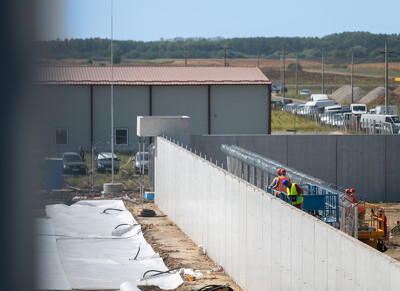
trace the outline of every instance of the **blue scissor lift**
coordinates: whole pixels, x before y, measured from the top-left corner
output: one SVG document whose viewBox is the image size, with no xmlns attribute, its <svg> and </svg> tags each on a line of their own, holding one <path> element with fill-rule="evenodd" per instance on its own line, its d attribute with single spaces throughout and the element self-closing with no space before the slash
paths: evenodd
<svg viewBox="0 0 400 291">
<path fill-rule="evenodd" d="M 299 185 L 303 190 L 303 210 L 310 214 L 331 225 L 336 228 L 340 228 L 339 215 L 339 201 L 338 194 L 332 192 L 325 188 L 318 186 L 310 184 Z M 291 197 L 287 193 L 278 191 L 268 187 L 266 187 L 266 191 L 271 194 L 282 199 L 284 201 L 291 204 Z M 307 191 L 304 191 L 306 187 Z"/>
</svg>

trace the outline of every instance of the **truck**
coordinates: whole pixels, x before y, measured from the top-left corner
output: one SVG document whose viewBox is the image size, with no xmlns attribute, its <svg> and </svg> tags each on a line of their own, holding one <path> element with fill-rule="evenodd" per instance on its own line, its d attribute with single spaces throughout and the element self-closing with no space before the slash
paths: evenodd
<svg viewBox="0 0 400 291">
<path fill-rule="evenodd" d="M 360 120 L 361 127 L 364 129 L 374 129 L 375 132 L 389 133 L 396 134 L 400 132 L 400 120 L 399 116 L 395 115 L 372 114 L 362 114 Z"/>
<path fill-rule="evenodd" d="M 351 104 L 350 107 L 351 112 L 354 114 L 363 114 L 367 113 L 367 108 L 366 104 Z"/>
<path fill-rule="evenodd" d="M 311 101 L 327 100 L 329 99 L 328 96 L 329 95 L 323 94 L 312 94 L 310 98 Z"/>
<path fill-rule="evenodd" d="M 391 106 L 387 106 L 388 107 L 386 111 L 386 106 L 378 106 L 377 105 L 375 109 L 372 109 L 368 112 L 371 114 L 381 114 L 394 115 L 398 115 L 398 106 L 394 105 L 389 105 Z"/>
</svg>

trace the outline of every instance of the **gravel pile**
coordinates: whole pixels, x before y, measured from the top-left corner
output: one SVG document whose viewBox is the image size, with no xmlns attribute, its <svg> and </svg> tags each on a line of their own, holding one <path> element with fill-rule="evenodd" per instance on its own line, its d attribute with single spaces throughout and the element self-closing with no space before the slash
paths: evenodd
<svg viewBox="0 0 400 291">
<path fill-rule="evenodd" d="M 331 98 L 340 104 L 347 103 L 351 103 L 351 86 L 349 85 L 345 85 L 335 91 L 331 96 Z M 356 103 L 360 103 L 359 100 L 363 98 L 366 94 L 366 92 L 360 88 L 358 87 L 353 87 L 353 102 Z"/>
<path fill-rule="evenodd" d="M 385 88 L 383 87 L 378 87 L 376 88 L 370 92 L 365 96 L 361 99 L 359 103 L 366 104 L 368 104 L 373 101 L 377 98 L 383 94 L 385 94 Z"/>
</svg>

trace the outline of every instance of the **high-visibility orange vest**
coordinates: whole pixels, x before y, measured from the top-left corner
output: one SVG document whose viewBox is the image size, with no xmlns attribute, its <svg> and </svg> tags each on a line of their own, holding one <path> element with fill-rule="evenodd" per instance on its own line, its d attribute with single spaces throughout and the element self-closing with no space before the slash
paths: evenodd
<svg viewBox="0 0 400 291">
<path fill-rule="evenodd" d="M 363 213 L 361 212 L 365 211 L 364 205 L 361 201 L 361 203 L 359 203 L 357 207 L 358 207 L 358 214 Z M 358 203 L 359 201 L 353 196 L 355 195 L 350 194 L 349 196 L 349 200 L 354 203 Z"/>
<path fill-rule="evenodd" d="M 283 186 L 282 182 L 285 180 L 289 180 L 290 183 L 290 179 L 285 176 L 281 175 L 282 176 L 279 176 L 278 186 L 275 188 L 277 191 L 284 192 L 286 191 L 286 187 L 284 186 Z"/>
</svg>

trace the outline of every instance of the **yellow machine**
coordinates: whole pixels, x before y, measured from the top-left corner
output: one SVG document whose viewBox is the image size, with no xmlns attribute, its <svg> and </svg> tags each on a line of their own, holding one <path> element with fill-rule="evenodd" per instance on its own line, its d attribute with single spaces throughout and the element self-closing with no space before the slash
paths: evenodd
<svg viewBox="0 0 400 291">
<path fill-rule="evenodd" d="M 358 239 L 376 249 L 383 251 L 383 239 L 385 239 L 384 223 L 385 217 L 384 208 L 377 205 L 361 201 L 360 204 L 364 206 L 365 210 L 365 216 L 363 220 L 359 220 L 358 235 Z"/>
</svg>

